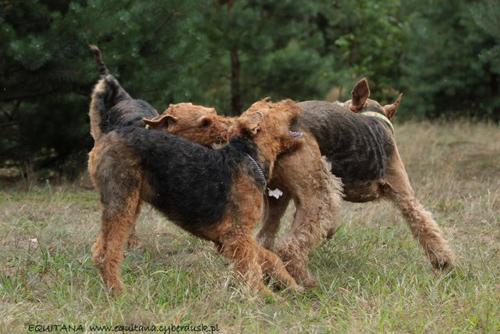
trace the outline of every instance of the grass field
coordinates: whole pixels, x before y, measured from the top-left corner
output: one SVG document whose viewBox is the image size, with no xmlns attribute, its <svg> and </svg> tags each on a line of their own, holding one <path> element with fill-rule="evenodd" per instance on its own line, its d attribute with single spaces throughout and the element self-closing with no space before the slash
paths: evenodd
<svg viewBox="0 0 500 334">
<path fill-rule="evenodd" d="M 33 325 L 70 325 L 88 332 L 104 332 L 90 326 L 141 326 L 200 325 L 215 326 L 220 333 L 500 333 L 500 129 L 492 125 L 458 122 L 453 124 L 409 123 L 396 126 L 399 148 L 418 198 L 435 216 L 457 257 L 458 268 L 449 275 L 435 273 L 397 211 L 387 202 L 360 204 L 344 203 L 342 214 L 343 225 L 334 238 L 321 244 L 311 256 L 309 266 L 320 282 L 320 286 L 301 295 L 277 291 L 286 301 L 276 302 L 264 299 L 248 291 L 235 280 L 225 259 L 217 256 L 211 244 L 199 240 L 178 229 L 148 207 L 142 212 L 138 226 L 142 248 L 128 252 L 122 269 L 127 291 L 121 299 L 113 299 L 108 295 L 91 260 L 91 246 L 97 235 L 99 227 L 98 199 L 95 191 L 81 190 L 74 186 L 37 186 L 21 185 L 5 187 L 0 192 L 0 332 L 5 333 L 21 333 L 44 329 Z M 289 223 L 294 209 L 290 207 L 285 220 Z"/>
</svg>

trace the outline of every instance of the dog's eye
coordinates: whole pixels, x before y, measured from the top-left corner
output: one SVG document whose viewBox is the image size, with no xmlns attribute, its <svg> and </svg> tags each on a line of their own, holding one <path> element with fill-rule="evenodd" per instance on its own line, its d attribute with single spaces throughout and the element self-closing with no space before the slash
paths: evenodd
<svg viewBox="0 0 500 334">
<path fill-rule="evenodd" d="M 206 127 L 210 126 L 211 123 L 210 120 L 206 119 L 202 121 L 201 126 L 202 127 L 206 128 Z"/>
</svg>

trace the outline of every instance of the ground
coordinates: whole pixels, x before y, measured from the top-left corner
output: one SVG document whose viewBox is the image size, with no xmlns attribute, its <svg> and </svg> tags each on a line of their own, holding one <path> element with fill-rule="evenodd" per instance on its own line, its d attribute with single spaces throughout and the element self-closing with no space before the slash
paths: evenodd
<svg viewBox="0 0 500 334">
<path fill-rule="evenodd" d="M 143 247 L 127 253 L 123 273 L 126 289 L 124 296 L 116 300 L 108 296 L 97 270 L 91 261 L 91 246 L 97 236 L 99 225 L 98 197 L 94 190 L 84 190 L 75 186 L 30 185 L 2 186 L 0 193 L 0 333 L 15 333 L 36 330 L 32 325 L 82 326 L 87 332 L 105 332 L 89 326 L 144 326 L 199 325 L 216 326 L 220 333 L 363 333 L 371 332 L 398 333 L 500 332 L 500 132 L 497 126 L 459 121 L 451 124 L 413 123 L 395 124 L 400 151 L 418 198 L 432 212 L 457 256 L 458 269 L 449 275 L 434 273 L 423 252 L 410 234 L 400 214 L 388 203 L 344 204 L 342 215 L 343 226 L 332 239 L 323 243 L 311 256 L 310 267 L 319 280 L 320 286 L 305 293 L 278 292 L 285 302 L 266 300 L 244 289 L 234 278 L 226 260 L 216 254 L 212 246 L 178 229 L 146 206 L 137 225 Z M 290 223 L 293 211 L 290 207 L 285 218 Z"/>
</svg>

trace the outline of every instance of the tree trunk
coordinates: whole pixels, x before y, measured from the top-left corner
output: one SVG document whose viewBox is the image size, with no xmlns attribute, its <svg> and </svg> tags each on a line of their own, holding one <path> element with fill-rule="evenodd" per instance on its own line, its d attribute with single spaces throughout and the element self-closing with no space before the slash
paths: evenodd
<svg viewBox="0 0 500 334">
<path fill-rule="evenodd" d="M 493 98 L 497 96 L 499 96 L 499 90 L 498 77 L 495 73 L 491 73 L 490 75 L 491 81 L 491 86 L 490 84 L 491 92 L 491 97 Z M 499 123 L 500 121 L 500 106 L 497 106 L 493 111 L 492 118 L 495 123 Z"/>
<path fill-rule="evenodd" d="M 231 64 L 231 106 L 232 116 L 236 116 L 240 115 L 241 111 L 241 107 L 240 84 L 240 64 L 238 56 L 238 52 L 235 48 L 230 50 Z"/>
</svg>

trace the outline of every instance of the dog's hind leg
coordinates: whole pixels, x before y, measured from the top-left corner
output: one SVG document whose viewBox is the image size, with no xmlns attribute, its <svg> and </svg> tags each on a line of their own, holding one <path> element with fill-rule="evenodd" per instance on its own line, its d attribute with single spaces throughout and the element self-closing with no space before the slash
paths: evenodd
<svg viewBox="0 0 500 334">
<path fill-rule="evenodd" d="M 135 217 L 133 220 L 134 222 L 128 239 L 127 244 L 130 249 L 136 249 L 140 247 L 140 243 L 139 239 L 137 235 L 137 221 L 141 211 L 141 206 L 142 202 L 139 202 L 136 212 Z"/>
<path fill-rule="evenodd" d="M 282 187 L 278 184 L 271 183 L 269 187 L 273 189 L 277 188 L 283 191 L 283 195 L 278 198 L 271 197 L 267 198 L 261 227 L 256 237 L 257 242 L 262 246 L 269 250 L 273 249 L 275 242 L 276 236 L 279 230 L 281 222 L 280 221 L 288 206 L 291 198 L 290 192 Z"/>
<path fill-rule="evenodd" d="M 102 211 L 101 219 L 102 223 L 101 230 L 96 242 L 93 247 L 93 261 L 99 270 L 107 287 L 113 291 L 116 295 L 121 295 L 123 288 L 120 265 L 123 260 L 125 246 L 134 225 L 140 203 L 140 193 L 139 182 L 140 178 L 133 172 L 127 173 L 121 173 L 116 169 L 111 173 L 106 171 L 97 176 L 99 183 L 99 188 Z M 114 176 L 119 174 L 119 178 Z"/>
<path fill-rule="evenodd" d="M 454 256 L 447 242 L 444 238 L 441 229 L 434 220 L 431 213 L 426 210 L 415 197 L 406 172 L 397 149 L 391 160 L 385 180 L 386 184 L 384 188 L 386 194 L 385 195 L 395 203 L 402 213 L 413 235 L 418 241 L 423 248 L 433 267 L 437 269 L 449 270 L 453 268 Z"/>
</svg>

